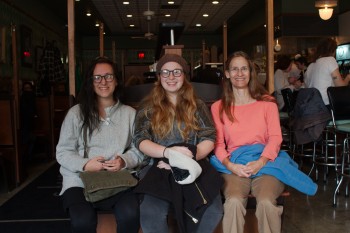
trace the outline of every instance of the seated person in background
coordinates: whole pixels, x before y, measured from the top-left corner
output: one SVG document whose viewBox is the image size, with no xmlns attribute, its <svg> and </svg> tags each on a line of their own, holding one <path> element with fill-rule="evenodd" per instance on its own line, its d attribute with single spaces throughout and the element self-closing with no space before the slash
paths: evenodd
<svg viewBox="0 0 350 233">
<path fill-rule="evenodd" d="M 236 52 L 225 62 L 225 73 L 226 77 L 223 82 L 223 98 L 212 105 L 211 110 L 217 134 L 215 146 L 215 155 L 210 158 L 211 164 L 219 171 L 223 173 L 224 182 L 223 193 L 225 197 L 223 227 L 223 233 L 243 233 L 245 220 L 247 198 L 249 193 L 255 196 L 257 201 L 256 214 L 258 221 L 258 228 L 260 233 L 281 233 L 281 216 L 284 208 L 276 205 L 276 200 L 284 190 L 284 183 L 310 195 L 315 195 L 317 187 L 308 176 L 298 170 L 298 165 L 284 152 L 279 150 L 282 140 L 278 109 L 274 98 L 258 83 L 254 66 L 246 53 L 242 52 Z"/>
<path fill-rule="evenodd" d="M 277 101 L 279 111 L 285 111 L 285 105 L 281 91 L 282 89 L 289 88 L 293 90 L 298 89 L 301 87 L 301 83 L 297 81 L 298 77 L 299 74 L 294 71 L 298 69 L 294 67 L 293 72 L 292 71 L 293 63 L 291 58 L 287 56 L 283 55 L 277 61 L 275 68 L 274 79 L 274 83 L 275 97 Z"/>
<path fill-rule="evenodd" d="M 57 162 L 61 165 L 60 172 L 63 177 L 63 185 L 61 193 L 64 207 L 68 212 L 70 217 L 72 232 L 77 233 L 95 233 L 97 225 L 97 209 L 112 209 L 116 217 L 118 233 L 137 233 L 139 229 L 139 203 L 137 195 L 130 189 L 120 192 L 109 198 L 93 203 L 86 201 L 84 194 L 84 187 L 79 173 L 85 171 L 97 171 L 106 170 L 114 173 L 124 168 L 133 169 L 143 161 L 143 156 L 132 144 L 133 127 L 136 111 L 132 108 L 121 103 L 118 98 L 116 68 L 112 61 L 104 57 L 99 57 L 92 62 L 87 71 L 79 97 L 80 104 L 76 105 L 69 110 L 62 125 L 60 136 L 56 151 Z M 84 131 L 87 138 L 88 158 L 84 158 Z"/>
<path fill-rule="evenodd" d="M 306 78 L 307 64 L 308 64 L 307 61 L 306 57 L 302 56 L 299 54 L 298 53 L 295 57 L 294 62 L 297 67 L 300 71 L 300 75 L 299 79 L 301 83 L 304 83 Z"/>
<path fill-rule="evenodd" d="M 316 49 L 315 56 L 315 60 L 312 64 L 311 68 L 308 69 L 306 73 L 307 75 L 307 87 L 313 87 L 319 90 L 325 105 L 329 108 L 329 101 L 327 93 L 327 88 L 331 86 L 345 86 L 349 84 L 350 80 L 350 74 L 343 78 L 340 73 L 338 64 L 335 58 L 335 53 L 337 46 L 336 41 L 330 38 L 326 38 L 319 43 Z"/>
<path fill-rule="evenodd" d="M 162 233 L 168 233 L 167 217 L 170 208 L 174 210 L 180 232 L 213 233 L 221 219 L 223 214 L 220 190 L 223 180 L 206 159 L 207 155 L 214 149 L 215 131 L 209 110 L 205 103 L 195 97 L 194 91 L 187 77 L 189 70 L 187 63 L 181 56 L 174 54 L 166 54 L 157 63 L 157 73 L 158 79 L 153 90 L 146 98 L 136 116 L 134 141 L 137 148 L 147 155 L 152 158 L 152 164 L 147 173 L 140 181 L 134 192 L 144 194 L 140 207 L 140 217 L 142 232 L 147 233 L 151 232 Z M 175 160 L 181 161 L 191 167 L 187 169 L 177 170 Z"/>
</svg>

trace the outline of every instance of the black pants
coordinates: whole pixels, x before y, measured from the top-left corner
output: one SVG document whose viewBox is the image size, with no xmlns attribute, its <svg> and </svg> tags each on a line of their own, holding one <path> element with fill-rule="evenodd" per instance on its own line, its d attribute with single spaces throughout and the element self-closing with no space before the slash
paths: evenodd
<svg viewBox="0 0 350 233">
<path fill-rule="evenodd" d="M 83 188 L 77 187 L 73 187 L 65 191 L 63 195 L 63 205 L 70 215 L 72 231 L 74 233 L 96 233 L 97 221 L 97 210 L 112 210 L 117 220 L 117 233 L 138 233 L 140 225 L 139 220 L 139 201 L 137 195 L 130 189 L 119 193 L 107 199 L 93 203 L 87 202 L 83 193 Z"/>
</svg>

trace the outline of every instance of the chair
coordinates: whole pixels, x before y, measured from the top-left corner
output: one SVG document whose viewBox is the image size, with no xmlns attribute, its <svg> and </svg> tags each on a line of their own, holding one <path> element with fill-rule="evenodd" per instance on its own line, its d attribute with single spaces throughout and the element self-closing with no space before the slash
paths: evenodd
<svg viewBox="0 0 350 233">
<path fill-rule="evenodd" d="M 350 162 L 349 158 L 350 154 L 349 150 L 350 130 L 350 87 L 346 86 L 342 87 L 328 87 L 327 92 L 329 99 L 331 108 L 332 116 L 333 128 L 336 134 L 338 133 L 346 136 L 343 142 L 343 147 L 341 155 L 341 169 L 339 170 L 337 165 L 336 168 L 337 175 L 340 175 L 341 177 L 339 181 L 337 179 L 337 185 L 333 197 L 333 205 L 336 206 L 337 204 L 337 194 L 342 183 L 344 178 L 350 178 Z M 337 147 L 337 137 L 335 137 L 335 152 L 334 150 L 335 162 L 338 158 Z M 348 196 L 348 186 L 347 184 L 345 196 Z"/>
<path fill-rule="evenodd" d="M 293 142 L 293 132 L 291 126 L 291 115 L 295 105 L 295 96 L 296 96 L 290 88 L 286 88 L 281 90 L 281 92 L 285 105 L 286 113 L 282 112 L 280 112 L 280 116 L 281 126 L 282 126 L 287 130 L 282 131 L 282 136 L 287 138 L 288 140 L 287 142 L 282 144 L 283 147 L 287 147 L 287 149 L 293 153 L 295 148 L 295 146 Z M 286 139 L 283 140 L 286 141 Z"/>
</svg>

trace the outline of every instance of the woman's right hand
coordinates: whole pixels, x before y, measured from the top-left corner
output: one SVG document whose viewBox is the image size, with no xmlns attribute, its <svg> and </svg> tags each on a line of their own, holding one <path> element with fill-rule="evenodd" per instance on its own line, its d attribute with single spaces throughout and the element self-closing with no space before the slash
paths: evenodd
<svg viewBox="0 0 350 233">
<path fill-rule="evenodd" d="M 85 165 L 83 169 L 85 171 L 99 171 L 103 170 L 102 162 L 100 162 L 105 160 L 106 159 L 102 156 L 97 156 L 99 157 L 95 157 L 89 160 Z"/>
</svg>

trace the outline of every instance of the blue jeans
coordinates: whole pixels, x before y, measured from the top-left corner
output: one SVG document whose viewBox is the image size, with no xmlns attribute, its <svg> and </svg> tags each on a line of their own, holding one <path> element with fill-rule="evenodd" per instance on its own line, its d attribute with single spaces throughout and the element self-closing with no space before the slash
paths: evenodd
<svg viewBox="0 0 350 233">
<path fill-rule="evenodd" d="M 171 207 L 171 203 L 165 200 L 149 195 L 145 194 L 142 202 L 140 206 L 140 216 L 141 226 L 143 233 L 168 233 L 168 229 L 167 218 L 169 210 Z M 190 233 L 210 233 L 214 232 L 217 226 L 222 218 L 223 214 L 223 208 L 220 194 L 213 201 L 210 206 L 206 209 L 202 217 L 198 223 L 198 225 L 195 231 Z"/>
</svg>

